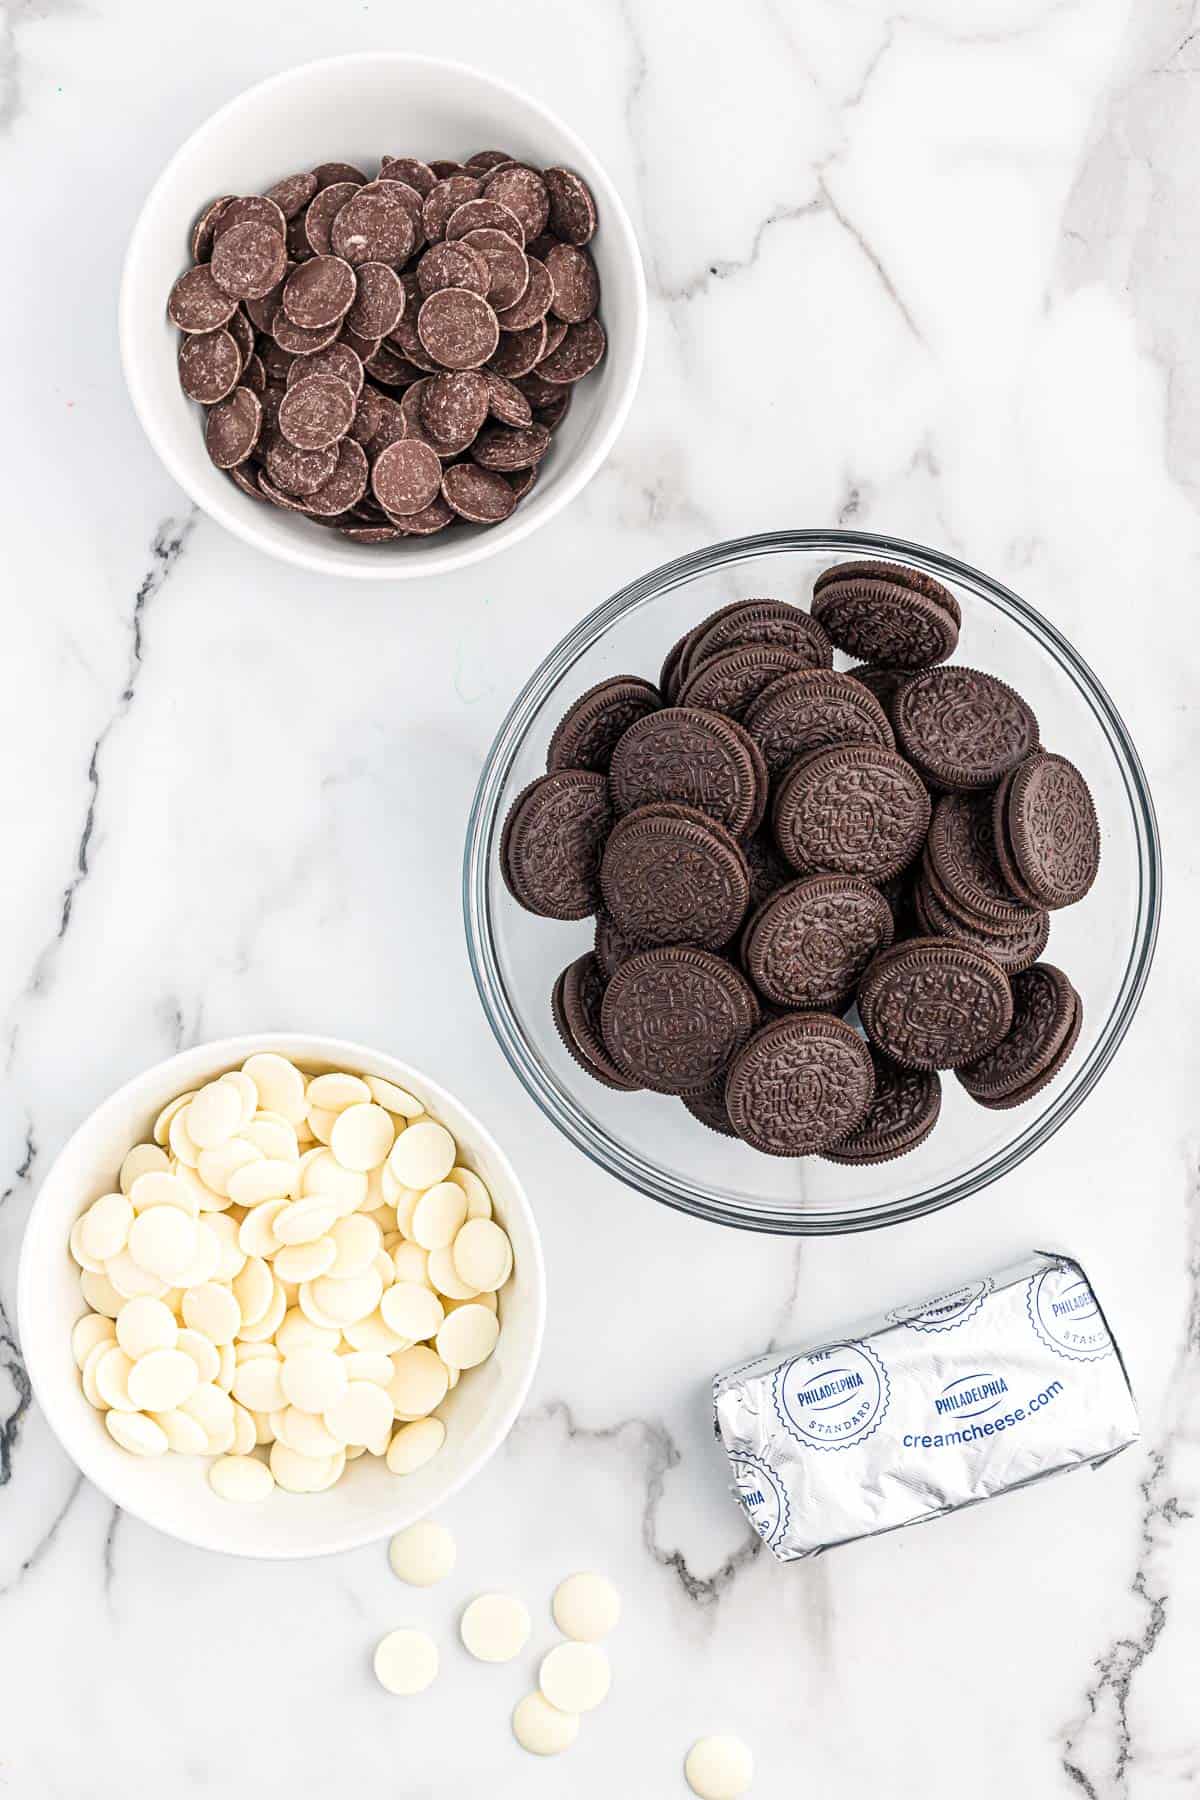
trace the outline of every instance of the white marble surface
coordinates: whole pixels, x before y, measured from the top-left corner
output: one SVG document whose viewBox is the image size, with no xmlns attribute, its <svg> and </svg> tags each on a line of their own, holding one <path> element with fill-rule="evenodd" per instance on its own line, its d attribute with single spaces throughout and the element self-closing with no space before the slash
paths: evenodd
<svg viewBox="0 0 1200 1800">
<path fill-rule="evenodd" d="M 10 0 L 0 11 L 0 177 L 5 191 L 4 372 L 5 623 L 0 744 L 5 896 L 0 978 L 5 1075 L 0 1150 L 0 1790 L 15 1797 L 377 1790 L 407 1797 L 682 1795 L 681 1756 L 698 1732 L 737 1729 L 756 1749 L 758 1795 L 1178 1798 L 1200 1783 L 1194 1680 L 1200 1656 L 1200 1228 L 1196 1210 L 1195 812 L 1200 368 L 1194 353 L 1200 28 L 1189 4 L 1119 0 L 857 0 L 666 0 L 354 1 Z M 518 683 L 569 622 L 638 571 L 711 539 L 760 528 L 842 521 L 943 545 L 1014 585 L 1065 629 L 1116 696 L 1150 771 L 1168 849 L 1169 901 L 1155 980 L 1103 1087 L 1030 1166 L 949 1213 L 872 1238 L 797 1244 L 720 1232 L 668 1214 L 604 1178 L 552 1133 L 503 1064 L 478 1011 L 465 962 L 456 889 L 463 821 L 483 754 Z M 545 1232 L 551 1321 L 534 1397 L 505 1451 L 447 1511 L 461 1559 L 447 1588 L 411 1596 L 390 1577 L 382 1547 L 311 1566 L 242 1565 L 183 1548 L 120 1516 L 76 1475 L 29 1401 L 11 1325 L 17 1245 L 37 1183 L 71 1125 L 122 1078 L 180 1043 L 258 1027 L 310 1027 L 371 1040 L 429 1066 L 484 1114 L 522 1167 Z M 650 357 L 634 415 L 607 468 L 563 518 L 495 563 L 423 590 L 332 586 L 271 565 L 191 513 L 145 446 L 124 398 L 114 342 L 115 285 L 125 236 L 154 170 L 186 131 L 240 87 L 291 61 L 373 45 L 450 53 L 508 75 L 564 112 L 609 164 L 642 233 L 651 288 Z M 1122 1337 L 1144 1414 L 1144 1444 L 1101 1472 L 786 1571 L 753 1554 L 708 1435 L 706 1378 L 738 1355 L 969 1274 L 1049 1239 L 1086 1260 Z M 471 1666 L 451 1641 L 455 1607 L 479 1585 L 511 1584 L 534 1606 L 542 1644 L 551 1582 L 579 1564 L 607 1568 L 626 1594 L 612 1699 L 565 1762 L 533 1764 L 509 1740 L 506 1717 L 532 1671 Z M 422 1702 L 388 1701 L 367 1672 L 373 1639 L 405 1618 L 428 1622 L 447 1646 L 441 1682 Z"/>
</svg>

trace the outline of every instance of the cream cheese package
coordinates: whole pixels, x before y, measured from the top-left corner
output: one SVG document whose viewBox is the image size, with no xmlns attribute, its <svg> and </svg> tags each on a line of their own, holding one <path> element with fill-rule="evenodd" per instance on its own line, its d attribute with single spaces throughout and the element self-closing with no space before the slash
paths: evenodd
<svg viewBox="0 0 1200 1800">
<path fill-rule="evenodd" d="M 734 1494 L 753 1527 L 781 1562 L 812 1556 L 830 1547 L 930 1519 L 1074 1467 L 1097 1466 L 1135 1441 L 1140 1433 L 1133 1397 L 1117 1345 L 1081 1265 L 1064 1256 L 1039 1253 L 930 1301 L 899 1307 L 832 1342 L 784 1353 L 772 1351 L 715 1379 L 715 1427 L 732 1467 Z"/>
</svg>

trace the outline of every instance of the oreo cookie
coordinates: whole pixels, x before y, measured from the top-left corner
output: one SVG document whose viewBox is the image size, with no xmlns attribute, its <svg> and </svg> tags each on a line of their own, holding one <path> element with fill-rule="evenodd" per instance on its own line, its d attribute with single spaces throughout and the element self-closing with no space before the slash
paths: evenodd
<svg viewBox="0 0 1200 1800">
<path fill-rule="evenodd" d="M 699 662 L 693 652 L 679 690 L 680 704 L 719 711 L 739 721 L 754 701 L 767 687 L 784 675 L 805 670 L 812 666 L 805 656 L 783 645 L 761 643 L 724 651 Z"/>
<path fill-rule="evenodd" d="M 1009 978 L 994 959 L 964 943 L 940 938 L 911 939 L 882 954 L 868 970 L 858 991 L 858 1012 L 871 1043 L 904 1067 L 923 1069 L 954 1068 L 979 1059 L 998 1044 L 1012 1026 L 1013 998 Z"/>
<path fill-rule="evenodd" d="M 730 1138 L 736 1138 L 737 1134 L 730 1120 L 725 1100 L 725 1077 L 723 1071 L 711 1085 L 695 1093 L 681 1096 L 682 1103 L 693 1118 L 710 1130 Z"/>
<path fill-rule="evenodd" d="M 875 1092 L 865 1118 L 849 1135 L 821 1153 L 826 1159 L 846 1165 L 865 1166 L 887 1162 L 911 1152 L 927 1139 L 939 1119 L 941 1104 L 941 1084 L 937 1072 L 904 1068 L 877 1050 L 871 1052 L 875 1076 Z"/>
<path fill-rule="evenodd" d="M 912 893 L 912 906 L 918 935 L 956 938 L 987 954 L 1011 976 L 1035 963 L 1046 948 L 1050 929 L 1049 913 L 1041 909 L 1029 913 L 1026 921 L 1010 928 L 994 929 L 959 916 L 945 906 L 923 869 Z"/>
<path fill-rule="evenodd" d="M 714 712 L 680 705 L 655 711 L 631 724 L 616 744 L 608 771 L 614 812 L 622 816 L 650 803 L 680 803 L 697 808 L 739 838 L 750 834 L 760 822 L 766 801 L 767 783 L 760 752 L 737 723 Z"/>
<path fill-rule="evenodd" d="M 894 736 L 883 707 L 864 684 L 833 670 L 815 670 L 788 675 L 769 685 L 747 709 L 743 721 L 746 730 L 759 747 L 770 776 L 779 778 L 798 757 L 817 749 L 848 742 L 873 743 L 894 750 Z"/>
<path fill-rule="evenodd" d="M 986 931 L 1008 931 L 1026 924 L 1034 907 L 1011 890 L 996 854 L 991 795 L 984 793 L 951 793 L 942 796 L 934 807 L 927 842 L 928 865 L 953 910 Z"/>
<path fill-rule="evenodd" d="M 968 667 L 938 667 L 913 676 L 896 695 L 892 720 L 898 747 L 932 784 L 942 788 L 968 790 L 991 787 L 1035 749 L 1038 742 L 1038 722 L 1031 708 L 1013 689 L 995 677 Z"/>
<path fill-rule="evenodd" d="M 626 1077 L 610 1056 L 604 1043 L 600 1025 L 601 1007 L 607 984 L 605 974 L 595 954 L 589 952 L 575 960 L 559 975 L 552 992 L 552 1015 L 559 1035 L 566 1049 L 580 1067 L 602 1085 L 623 1091 L 636 1091 L 638 1084 Z"/>
<path fill-rule="evenodd" d="M 644 952 L 622 965 L 607 986 L 600 1015 L 607 1050 L 628 1080 L 656 1091 L 679 1095 L 705 1091 L 750 1037 L 758 1018 L 758 1008 L 748 982 L 723 959 L 691 946 L 671 946 Z"/>
<path fill-rule="evenodd" d="M 801 608 L 769 598 L 751 598 L 725 606 L 709 616 L 688 635 L 682 659 L 682 674 L 685 679 L 702 661 L 730 650 L 761 644 L 781 646 L 792 651 L 815 668 L 831 669 L 833 647 L 826 632 L 812 616 Z"/>
<path fill-rule="evenodd" d="M 510 891 L 523 907 L 542 916 L 566 920 L 586 917 L 596 911 L 601 895 L 599 876 L 603 847 L 613 821 L 607 782 L 600 772 L 562 771 L 539 778 L 519 794 L 511 807 L 502 833 L 501 870 Z"/>
<path fill-rule="evenodd" d="M 777 1005 L 802 1010 L 840 1010 L 853 993 L 862 974 L 875 957 L 893 943 L 892 913 L 882 894 L 866 882 L 837 875 L 816 875 L 791 882 L 763 904 L 751 917 L 740 940 L 743 965 L 760 994 Z"/>
<path fill-rule="evenodd" d="M 652 946 L 688 944 L 717 949 L 734 936 L 744 916 L 749 897 L 749 873 L 745 857 L 731 835 L 711 819 L 692 808 L 664 805 L 641 807 L 618 822 L 607 839 L 600 870 L 600 887 L 607 911 L 624 937 Z"/>
<path fill-rule="evenodd" d="M 661 705 L 661 696 L 655 687 L 638 677 L 617 676 L 599 683 L 577 699 L 552 734 L 547 755 L 547 767 L 550 772 L 567 768 L 607 771 L 617 742 L 628 728 L 639 719 L 658 710 Z"/>
<path fill-rule="evenodd" d="M 772 812 L 773 830 L 782 853 L 793 867 L 805 873 L 841 873 L 877 882 L 898 873 L 918 854 L 925 839 L 931 812 L 928 793 L 915 771 L 897 753 L 881 746 L 847 745 L 812 753 L 792 766 L 777 791 Z"/>
<path fill-rule="evenodd" d="M 960 1084 L 977 1103 L 997 1110 L 1024 1103 L 1057 1075 L 1075 1045 L 1082 1022 L 1082 1001 L 1067 977 L 1054 965 L 1038 963 L 1013 977 L 1013 1022 L 1007 1034 L 990 1052 L 955 1071 Z"/>
<path fill-rule="evenodd" d="M 870 1052 L 860 1036 L 842 1021 L 828 1013 L 792 1013 L 759 1029 L 732 1062 L 726 1084 L 726 1104 L 730 1121 L 739 1137 L 764 1154 L 791 1157 L 820 1153 L 848 1136 L 866 1117 L 874 1093 L 875 1077 Z"/>
<path fill-rule="evenodd" d="M 1017 770 L 1013 769 L 1004 776 L 991 795 L 992 838 L 994 854 L 1010 892 L 1031 906 L 1035 904 L 1034 898 L 1025 887 L 1016 864 L 1008 828 L 1007 806 L 1013 780 Z"/>
<path fill-rule="evenodd" d="M 1099 828 L 1090 790 L 1077 768 L 1062 756 L 1039 751 L 1015 770 L 1007 795 L 1005 826 L 1016 867 L 1027 890 L 1044 906 L 1055 909 L 1074 904 L 1084 897 L 1095 880 L 1100 860 Z"/>
<path fill-rule="evenodd" d="M 957 648 L 962 611 L 951 592 L 932 577 L 900 564 L 867 561 L 842 564 L 823 572 L 814 583 L 812 614 L 838 648 L 864 661 L 909 669 L 922 669 L 944 661 Z"/>
<path fill-rule="evenodd" d="M 678 695 L 684 658 L 687 649 L 699 628 L 693 627 L 676 640 L 667 653 L 662 664 L 658 682 L 659 689 L 668 706 L 675 704 Z"/>
</svg>

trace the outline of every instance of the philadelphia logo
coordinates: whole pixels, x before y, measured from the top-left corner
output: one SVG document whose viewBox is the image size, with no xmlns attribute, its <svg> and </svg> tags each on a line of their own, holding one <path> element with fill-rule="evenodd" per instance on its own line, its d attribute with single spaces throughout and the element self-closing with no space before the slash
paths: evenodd
<svg viewBox="0 0 1200 1800">
<path fill-rule="evenodd" d="M 774 1547 L 785 1534 L 790 1521 L 790 1503 L 786 1489 L 779 1475 L 770 1465 L 748 1453 L 733 1460 L 734 1494 L 753 1528 L 767 1545 Z"/>
<path fill-rule="evenodd" d="M 1031 1278 L 1026 1291 L 1027 1312 L 1037 1335 L 1047 1346 L 1066 1359 L 1087 1361 L 1098 1360 L 1112 1354 L 1113 1346 L 1101 1312 L 1086 1278 L 1077 1264 L 1060 1261 Z"/>
<path fill-rule="evenodd" d="M 969 1419 L 992 1412 L 1009 1391 L 1008 1383 L 1002 1376 L 986 1373 L 979 1373 L 958 1378 L 946 1386 L 935 1401 L 935 1413 L 940 1417 L 950 1416 L 961 1419 Z"/>
<path fill-rule="evenodd" d="M 875 1352 L 862 1342 L 842 1343 L 796 1357 L 777 1370 L 773 1382 L 773 1397 L 777 1414 L 788 1432 L 802 1443 L 820 1450 L 840 1450 L 860 1441 L 875 1431 L 886 1413 L 890 1398 L 890 1386 L 886 1370 Z"/>
<path fill-rule="evenodd" d="M 956 1329 L 976 1314 L 992 1289 L 992 1280 L 988 1278 L 968 1283 L 948 1293 L 924 1302 L 891 1310 L 886 1316 L 889 1322 L 921 1332 L 943 1332 Z"/>
</svg>

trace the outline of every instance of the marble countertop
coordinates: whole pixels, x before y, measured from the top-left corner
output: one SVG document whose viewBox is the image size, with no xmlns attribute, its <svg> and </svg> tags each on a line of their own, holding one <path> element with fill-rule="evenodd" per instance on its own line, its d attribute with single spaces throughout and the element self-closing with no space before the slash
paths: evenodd
<svg viewBox="0 0 1200 1800">
<path fill-rule="evenodd" d="M 1200 1784 L 1200 1218 L 1197 1213 L 1197 964 L 1188 920 L 1200 897 L 1195 814 L 1200 363 L 1194 353 L 1200 27 L 1182 0 L 998 0 L 835 3 L 831 0 L 513 0 L 510 5 L 205 0 L 184 12 L 146 0 L 12 0 L 0 10 L 0 165 L 8 218 L 3 288 L 6 631 L 0 761 L 6 899 L 0 961 L 4 1080 L 0 1159 L 0 1792 L 53 1796 L 376 1789 L 416 1800 L 473 1795 L 683 1796 L 682 1753 L 702 1731 L 737 1730 L 757 1753 L 756 1795 L 1176 1800 Z M 839 522 L 948 548 L 1020 590 L 1068 634 L 1116 697 L 1148 769 L 1168 849 L 1169 900 L 1154 980 L 1113 1071 L 1059 1135 L 1009 1181 L 931 1219 L 865 1237 L 800 1243 L 720 1231 L 657 1209 L 583 1161 L 538 1114 L 505 1065 L 479 1013 L 464 954 L 457 895 L 463 822 L 483 755 L 518 684 L 570 622 L 636 573 L 710 540 L 769 527 Z M 124 1517 L 79 1477 L 32 1405 L 12 1321 L 17 1246 L 38 1182 L 72 1125 L 124 1077 L 182 1044 L 259 1028 L 312 1028 L 376 1042 L 429 1067 L 480 1110 L 521 1167 L 544 1230 L 552 1298 L 545 1352 L 528 1407 L 503 1452 L 445 1511 L 461 1553 L 452 1584 L 412 1596 L 390 1577 L 383 1546 L 311 1565 L 243 1565 L 182 1547 Z M 289 62 L 371 46 L 418 49 L 479 62 L 548 100 L 592 143 L 622 189 L 645 247 L 651 304 L 647 371 L 630 421 L 606 468 L 563 517 L 479 571 L 393 591 L 319 581 L 262 559 L 191 510 L 145 444 L 125 399 L 114 341 L 115 288 L 125 237 L 153 173 L 185 133 L 232 93 Z M 1085 1260 L 1120 1335 L 1143 1413 L 1143 1443 L 1101 1471 L 786 1570 L 758 1554 L 724 1488 L 704 1392 L 712 1371 L 763 1346 L 963 1279 L 1049 1238 Z M 535 1764 L 510 1741 L 506 1719 L 531 1670 L 485 1670 L 451 1649 L 455 1605 L 482 1585 L 512 1586 L 540 1618 L 555 1578 L 588 1564 L 608 1570 L 625 1594 L 612 1697 L 565 1761 Z M 428 1623 L 447 1645 L 441 1680 L 420 1703 L 391 1702 L 371 1683 L 370 1646 L 405 1617 Z"/>
</svg>

